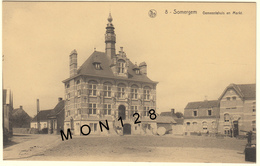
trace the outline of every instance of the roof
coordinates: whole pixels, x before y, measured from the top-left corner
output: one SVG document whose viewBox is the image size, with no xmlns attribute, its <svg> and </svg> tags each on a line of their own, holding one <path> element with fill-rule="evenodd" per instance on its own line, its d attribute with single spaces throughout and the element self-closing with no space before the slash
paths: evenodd
<svg viewBox="0 0 260 166">
<path fill-rule="evenodd" d="M 221 95 L 219 99 L 220 101 L 224 95 L 225 94 L 227 90 L 231 88 L 235 90 L 240 97 L 245 100 L 256 99 L 256 84 L 230 84 L 224 91 Z"/>
<path fill-rule="evenodd" d="M 43 110 L 38 113 L 32 120 L 31 122 L 37 122 L 37 120 L 42 121 L 47 121 L 48 120 L 47 116 L 49 116 L 47 115 L 51 113 L 52 109 L 48 109 L 50 110 Z"/>
<path fill-rule="evenodd" d="M 184 120 L 184 118 L 177 118 L 173 119 L 175 120 L 177 124 L 183 124 Z"/>
<path fill-rule="evenodd" d="M 191 102 L 189 102 L 185 108 L 186 109 L 192 109 L 205 108 L 209 108 L 218 107 L 219 105 L 219 101 L 217 100 L 209 100 L 211 101 L 206 100 L 205 101 Z"/>
<path fill-rule="evenodd" d="M 14 109 L 12 112 L 12 116 L 20 115 L 23 114 L 31 118 L 27 113 L 26 111 L 25 111 L 21 108 L 16 108 L 18 109 Z"/>
<path fill-rule="evenodd" d="M 66 100 L 61 100 L 61 102 L 60 100 L 56 106 L 55 106 L 53 110 L 49 111 L 51 112 L 47 115 L 48 119 L 50 117 L 56 117 L 56 115 L 57 115 L 62 111 L 64 111 L 65 101 Z"/>
<path fill-rule="evenodd" d="M 78 70 L 76 76 L 82 75 L 99 76 L 99 77 L 112 78 L 118 79 L 129 80 L 144 82 L 153 83 L 158 83 L 151 80 L 144 74 L 136 74 L 134 70 L 133 70 L 135 66 L 130 60 L 129 63 L 128 78 L 121 77 L 119 76 L 115 76 L 110 68 L 111 60 L 104 52 L 94 51 L 90 56 L 81 66 Z M 100 62 L 101 64 L 101 70 L 97 70 L 93 64 L 95 62 Z M 63 81 L 64 82 L 71 79 L 72 77 Z"/>
<path fill-rule="evenodd" d="M 173 117 L 169 116 L 159 116 L 156 118 L 156 122 L 159 123 L 177 123 Z"/>
</svg>

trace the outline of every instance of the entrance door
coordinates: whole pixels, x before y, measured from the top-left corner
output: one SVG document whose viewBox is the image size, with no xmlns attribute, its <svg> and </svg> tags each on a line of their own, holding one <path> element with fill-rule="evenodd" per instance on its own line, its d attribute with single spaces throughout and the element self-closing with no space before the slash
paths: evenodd
<svg viewBox="0 0 260 166">
<path fill-rule="evenodd" d="M 238 134 L 239 135 L 238 122 L 239 121 L 233 121 L 234 129 L 233 127 L 234 131 L 234 136 L 235 138 Z"/>
<path fill-rule="evenodd" d="M 129 124 L 124 124 L 123 131 L 123 135 L 130 135 L 131 133 L 131 125 Z"/>
<path fill-rule="evenodd" d="M 122 120 L 125 120 L 126 116 L 125 115 L 125 109 L 126 109 L 124 105 L 120 105 L 119 108 L 118 114 L 118 118 L 120 118 L 121 116 Z"/>
</svg>

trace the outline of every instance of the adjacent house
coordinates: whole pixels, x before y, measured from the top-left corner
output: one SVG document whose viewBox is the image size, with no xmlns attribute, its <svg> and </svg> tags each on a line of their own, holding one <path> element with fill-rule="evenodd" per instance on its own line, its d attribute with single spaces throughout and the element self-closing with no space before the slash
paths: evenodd
<svg viewBox="0 0 260 166">
<path fill-rule="evenodd" d="M 220 134 L 231 135 L 233 131 L 233 136 L 242 135 L 246 134 L 246 132 L 240 132 L 243 131 L 256 131 L 256 84 L 229 84 L 223 92 L 219 98 L 220 104 L 220 113 L 219 126 L 219 130 Z"/>
<path fill-rule="evenodd" d="M 13 98 L 12 93 L 10 89 L 3 89 L 3 109 L 2 113 L 3 121 L 2 120 L 3 126 L 3 136 L 4 142 L 8 140 L 12 135 L 13 134 L 12 119 L 13 103 Z"/>
<path fill-rule="evenodd" d="M 166 130 L 166 134 L 183 135 L 183 123 L 184 119 L 182 118 L 178 118 L 175 113 L 175 110 L 173 109 L 171 109 L 171 112 L 161 112 L 160 116 L 158 116 L 156 120 L 157 126 L 157 128 L 164 127 Z"/>
<path fill-rule="evenodd" d="M 194 102 L 189 102 L 185 108 L 184 113 L 184 121 L 185 131 L 189 133 L 193 132 L 210 133 L 217 133 L 229 136 L 233 136 L 244 135 L 249 131 L 256 131 L 256 84 L 231 84 L 227 86 L 221 95 L 218 100 Z"/>
<path fill-rule="evenodd" d="M 219 101 L 217 100 L 204 100 L 206 101 L 190 102 L 188 103 L 184 110 L 184 127 L 186 132 L 191 133 L 191 132 L 198 133 L 217 133 L 217 129 L 219 118 Z"/>
<path fill-rule="evenodd" d="M 64 116 L 65 108 L 64 110 L 65 102 L 65 101 L 60 98 L 58 99 L 58 103 L 53 110 L 52 109 L 48 115 L 47 114 L 48 122 L 48 134 L 60 134 L 60 130 L 63 130 L 64 125 L 64 121 L 65 115 Z"/>
<path fill-rule="evenodd" d="M 91 129 L 91 134 L 100 134 L 105 132 L 108 134 L 115 131 L 118 129 L 122 128 L 124 134 L 140 134 L 152 132 L 155 132 L 157 128 L 155 120 L 151 120 L 149 117 L 149 109 L 156 109 L 156 87 L 158 82 L 153 81 L 148 78 L 147 65 L 145 62 L 140 63 L 139 65 L 132 63 L 122 47 L 118 53 L 116 53 L 116 35 L 114 30 L 115 28 L 112 22 L 111 14 L 109 14 L 108 21 L 106 28 L 105 39 L 105 48 L 104 52 L 94 51 L 84 63 L 78 69 L 77 54 L 76 50 L 73 50 L 70 55 L 70 77 L 63 81 L 65 88 L 65 111 L 64 130 L 70 129 L 74 135 L 81 135 L 81 126 L 85 124 L 89 125 Z M 110 130 L 101 132 L 99 126 L 99 121 L 102 121 L 105 125 L 107 119 Z M 137 116 L 133 117 L 134 113 L 139 113 L 142 124 L 134 124 Z M 120 120 L 118 120 L 120 117 L 124 122 L 123 129 Z"/>
<path fill-rule="evenodd" d="M 30 128 L 35 128 L 40 130 L 45 129 L 49 128 L 48 127 L 48 116 L 47 118 L 48 114 L 50 114 L 52 110 L 53 109 L 48 109 L 50 110 L 43 110 L 38 113 L 32 120 L 30 126 Z M 39 123 L 39 127 L 38 129 L 38 125 Z"/>
<path fill-rule="evenodd" d="M 21 106 L 18 108 L 13 110 L 12 115 L 13 124 L 13 128 L 30 128 L 30 123 L 32 119 L 24 110 L 22 106 Z"/>
</svg>

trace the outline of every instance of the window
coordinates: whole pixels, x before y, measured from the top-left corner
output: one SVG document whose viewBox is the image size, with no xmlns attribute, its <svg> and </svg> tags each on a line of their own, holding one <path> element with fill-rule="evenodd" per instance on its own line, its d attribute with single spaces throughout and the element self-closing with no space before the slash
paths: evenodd
<svg viewBox="0 0 260 166">
<path fill-rule="evenodd" d="M 85 96 L 83 100 L 85 104 L 86 102 L 87 104 L 87 98 Z"/>
<path fill-rule="evenodd" d="M 131 89 L 131 99 L 137 99 L 138 95 L 137 91 L 138 92 L 137 86 L 133 86 Z"/>
<path fill-rule="evenodd" d="M 207 122 L 205 121 L 203 122 L 202 123 L 203 130 L 207 130 L 208 129 L 207 126 Z"/>
<path fill-rule="evenodd" d="M 188 125 L 190 125 L 190 122 L 185 123 Z"/>
<path fill-rule="evenodd" d="M 144 116 L 149 116 L 149 107 L 144 107 Z"/>
<path fill-rule="evenodd" d="M 198 116 L 198 115 L 197 111 L 193 111 L 193 116 L 196 116 L 194 117 Z"/>
<path fill-rule="evenodd" d="M 79 97 L 81 94 L 81 90 L 77 90 L 77 96 Z"/>
<path fill-rule="evenodd" d="M 111 97 L 111 85 L 104 85 L 104 97 Z"/>
<path fill-rule="evenodd" d="M 125 73 L 125 61 L 123 60 L 119 60 L 118 63 L 118 73 Z"/>
<path fill-rule="evenodd" d="M 111 115 L 111 105 L 109 104 L 104 104 L 104 115 Z"/>
<path fill-rule="evenodd" d="M 253 107 L 252 112 L 256 112 L 256 109 L 254 108 Z"/>
<path fill-rule="evenodd" d="M 69 82 L 66 86 L 66 88 L 69 88 L 70 86 Z"/>
<path fill-rule="evenodd" d="M 140 74 L 140 70 L 138 69 L 135 70 L 136 74 Z"/>
<path fill-rule="evenodd" d="M 233 98 L 232 96 L 232 100 L 236 100 L 236 99 L 235 95 Z"/>
<path fill-rule="evenodd" d="M 70 97 L 70 93 L 67 94 L 67 98 L 69 101 Z"/>
<path fill-rule="evenodd" d="M 229 122 L 230 118 L 229 114 L 224 114 L 224 122 Z"/>
<path fill-rule="evenodd" d="M 225 128 L 224 131 L 225 135 L 229 135 L 230 133 L 230 129 L 229 128 Z"/>
<path fill-rule="evenodd" d="M 256 131 L 256 121 L 254 121 L 256 120 L 252 121 L 252 130 L 255 131 Z"/>
<path fill-rule="evenodd" d="M 212 114 L 212 110 L 208 110 L 208 116 L 211 116 Z"/>
<path fill-rule="evenodd" d="M 230 97 L 227 97 L 228 102 L 230 99 Z"/>
<path fill-rule="evenodd" d="M 100 63 L 95 63 L 94 66 L 95 64 L 95 69 L 100 70 L 101 68 L 101 67 Z"/>
<path fill-rule="evenodd" d="M 211 123 L 213 129 L 216 129 L 217 128 L 217 124 L 216 121 L 212 121 L 212 125 Z"/>
<path fill-rule="evenodd" d="M 150 98 L 150 89 L 147 87 L 145 87 L 143 92 L 144 96 L 144 100 L 149 100 Z"/>
<path fill-rule="evenodd" d="M 131 106 L 131 110 L 133 113 L 133 114 L 138 112 L 138 107 L 136 106 Z"/>
<path fill-rule="evenodd" d="M 97 85 L 94 83 L 90 83 L 88 86 L 89 91 L 89 95 L 92 96 L 96 96 L 97 94 Z"/>
<path fill-rule="evenodd" d="M 79 109 L 78 108 L 75 112 L 76 116 L 77 115 L 81 114 L 81 110 Z"/>
<path fill-rule="evenodd" d="M 124 98 L 125 96 L 125 88 L 123 84 L 119 84 L 118 91 L 118 98 Z"/>
<path fill-rule="evenodd" d="M 68 110 L 66 114 L 66 117 L 70 116 L 70 110 Z"/>
<path fill-rule="evenodd" d="M 96 114 L 96 104 L 94 104 L 90 103 L 89 106 L 89 114 L 93 114 L 92 115 Z"/>
<path fill-rule="evenodd" d="M 90 125 L 91 131 L 96 132 L 97 130 L 97 123 L 90 123 Z"/>
</svg>

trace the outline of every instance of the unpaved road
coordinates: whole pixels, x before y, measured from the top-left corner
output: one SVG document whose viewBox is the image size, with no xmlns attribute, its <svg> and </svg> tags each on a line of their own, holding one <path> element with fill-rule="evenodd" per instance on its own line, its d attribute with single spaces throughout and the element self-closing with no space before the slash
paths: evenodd
<svg viewBox="0 0 260 166">
<path fill-rule="evenodd" d="M 150 162 L 148 161 L 157 162 L 192 162 L 213 163 L 251 163 L 249 162 L 245 162 L 243 151 L 247 140 L 239 140 L 235 138 L 229 138 L 219 139 L 212 137 L 201 137 L 203 136 L 191 137 L 151 136 L 110 136 L 106 137 L 86 136 L 74 136 L 73 139 L 62 141 L 55 141 L 59 144 L 53 148 L 47 150 L 39 155 L 35 155 L 28 158 L 22 158 L 22 160 L 37 160 L 66 161 L 70 160 L 77 161 L 131 161 Z"/>
</svg>

